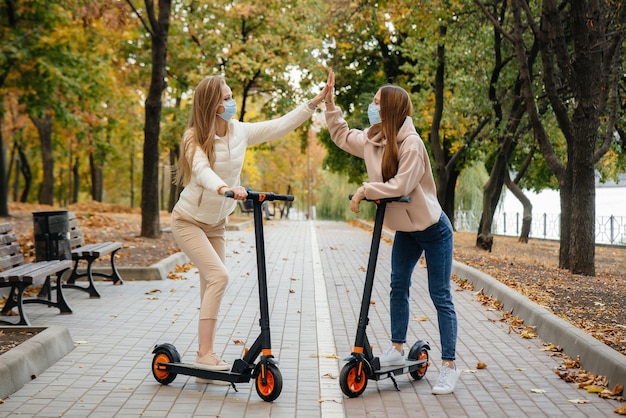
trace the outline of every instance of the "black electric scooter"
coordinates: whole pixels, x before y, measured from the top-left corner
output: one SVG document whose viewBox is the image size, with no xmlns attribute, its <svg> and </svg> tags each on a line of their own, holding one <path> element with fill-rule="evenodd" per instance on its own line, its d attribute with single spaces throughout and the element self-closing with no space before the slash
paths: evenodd
<svg viewBox="0 0 626 418">
<path fill-rule="evenodd" d="M 402 197 L 374 200 L 363 199 L 377 204 L 372 239 L 357 331 L 353 352 L 343 361 L 347 361 L 340 373 L 340 386 L 343 393 L 350 398 L 357 397 L 363 393 L 366 388 L 369 379 L 379 380 L 391 378 L 397 391 L 399 389 L 394 376 L 408 372 L 416 380 L 423 378 L 430 364 L 428 351 L 430 347 L 428 343 L 421 340 L 417 341 L 410 350 L 403 366 L 390 366 L 381 368 L 379 358 L 374 356 L 365 331 L 369 321 L 368 316 L 378 254 L 386 205 L 390 202 L 410 202 L 410 197 L 402 196 Z"/>
<path fill-rule="evenodd" d="M 260 308 L 260 323 L 261 332 L 251 347 L 245 351 L 244 357 L 235 361 L 230 371 L 212 371 L 196 368 L 191 364 L 181 363 L 181 356 L 173 345 L 168 343 L 156 345 L 153 351 L 152 372 L 154 377 L 159 383 L 166 385 L 172 382 L 178 374 L 188 375 L 206 379 L 230 382 L 236 391 L 235 383 L 247 382 L 254 378 L 257 393 L 265 402 L 272 402 L 281 394 L 283 382 L 281 373 L 278 368 L 278 361 L 272 356 L 266 272 L 262 212 L 262 205 L 264 201 L 293 201 L 294 197 L 290 195 L 281 195 L 268 192 L 248 192 L 248 199 L 253 201 L 259 296 Z M 232 192 L 226 192 L 227 197 L 233 197 Z M 260 355 L 259 361 L 255 364 L 256 359 Z"/>
</svg>

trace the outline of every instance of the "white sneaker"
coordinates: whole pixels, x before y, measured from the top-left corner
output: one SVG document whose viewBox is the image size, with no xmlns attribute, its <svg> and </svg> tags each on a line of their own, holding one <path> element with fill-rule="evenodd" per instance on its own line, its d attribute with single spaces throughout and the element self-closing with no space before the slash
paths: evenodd
<svg viewBox="0 0 626 418">
<path fill-rule="evenodd" d="M 442 366 L 442 368 L 436 385 L 432 388 L 432 393 L 436 395 L 440 395 L 453 393 L 455 388 L 456 383 L 460 375 L 460 372 L 456 366 L 452 369 L 448 367 L 449 363 L 445 362 Z"/>
<path fill-rule="evenodd" d="M 380 367 L 397 366 L 402 366 L 405 364 L 404 355 L 404 349 L 401 353 L 397 351 L 397 349 L 392 345 L 385 351 L 379 356 Z"/>
</svg>

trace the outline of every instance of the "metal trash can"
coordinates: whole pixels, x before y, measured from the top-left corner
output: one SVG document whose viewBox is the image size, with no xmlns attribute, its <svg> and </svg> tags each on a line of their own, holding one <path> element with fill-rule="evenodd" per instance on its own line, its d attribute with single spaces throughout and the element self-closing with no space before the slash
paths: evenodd
<svg viewBox="0 0 626 418">
<path fill-rule="evenodd" d="M 68 211 L 64 210 L 60 211 L 55 211 L 33 212 L 34 232 L 35 243 L 36 261 L 61 260 L 71 260 L 69 217 Z"/>
</svg>

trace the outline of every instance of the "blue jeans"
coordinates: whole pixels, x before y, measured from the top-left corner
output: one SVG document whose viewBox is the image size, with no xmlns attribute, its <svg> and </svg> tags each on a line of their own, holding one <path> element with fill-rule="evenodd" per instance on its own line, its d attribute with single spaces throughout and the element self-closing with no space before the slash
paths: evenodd
<svg viewBox="0 0 626 418">
<path fill-rule="evenodd" d="M 457 335 L 457 319 L 451 292 L 451 273 L 453 253 L 453 232 L 451 224 L 444 212 L 437 223 L 423 231 L 407 232 L 396 231 L 392 249 L 391 273 L 390 311 L 391 317 L 391 340 L 395 343 L 405 343 L 409 320 L 409 296 L 412 273 L 423 252 L 426 258 L 429 294 L 436 308 L 438 321 L 443 360 L 455 360 L 455 354 Z"/>
</svg>

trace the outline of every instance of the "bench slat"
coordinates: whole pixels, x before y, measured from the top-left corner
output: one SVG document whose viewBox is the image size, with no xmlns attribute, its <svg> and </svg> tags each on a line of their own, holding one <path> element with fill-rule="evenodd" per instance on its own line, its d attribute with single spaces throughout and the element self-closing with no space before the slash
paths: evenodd
<svg viewBox="0 0 626 418">
<path fill-rule="evenodd" d="M 69 260 L 55 260 L 51 261 L 43 261 L 35 263 L 22 265 L 9 270 L 4 271 L 0 273 L 0 281 L 10 282 L 15 281 L 25 281 L 34 282 L 42 280 L 51 275 L 54 275 L 71 267 L 73 263 Z"/>
<path fill-rule="evenodd" d="M 80 257 L 99 257 L 106 254 L 122 248 L 121 242 L 107 242 L 101 243 L 90 244 L 73 249 L 72 252 L 73 256 L 76 255 Z"/>
</svg>

